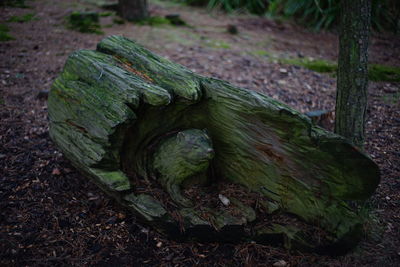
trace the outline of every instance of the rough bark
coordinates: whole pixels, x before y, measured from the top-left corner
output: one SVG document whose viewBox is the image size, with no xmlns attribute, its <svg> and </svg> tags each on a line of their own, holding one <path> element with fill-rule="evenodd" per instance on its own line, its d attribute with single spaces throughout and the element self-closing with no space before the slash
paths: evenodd
<svg viewBox="0 0 400 267">
<path fill-rule="evenodd" d="M 175 237 L 208 240 L 255 240 L 264 244 L 280 240 L 288 247 L 311 249 L 333 246 L 346 248 L 358 240 L 361 223 L 360 218 L 346 201 L 363 201 L 373 193 L 379 182 L 379 170 L 372 160 L 342 137 L 315 126 L 308 117 L 279 102 L 259 93 L 236 87 L 224 81 L 200 76 L 179 65 L 165 59 L 122 37 L 111 36 L 98 43 L 97 51 L 84 50 L 73 53 L 68 59 L 62 73 L 55 82 L 49 95 L 50 136 L 72 163 L 112 196 L 158 230 Z M 223 186 L 234 185 L 242 189 L 245 195 L 238 198 L 228 196 L 231 206 L 202 206 L 190 195 L 186 195 L 195 205 L 182 205 L 176 200 L 171 211 L 170 201 L 181 197 L 179 189 L 192 174 L 202 173 L 202 177 L 191 177 L 203 186 L 195 187 L 206 195 L 215 183 Z M 180 132 L 190 133 L 190 138 L 183 138 L 182 150 L 175 147 L 174 142 L 179 139 Z M 247 194 L 257 198 L 254 205 L 246 204 Z M 158 192 L 160 187 L 169 187 L 162 200 Z M 311 236 L 322 231 L 324 243 Z M 202 139 L 195 138 L 202 130 L 208 134 Z M 155 186 L 143 191 L 143 183 Z M 215 192 L 209 197 L 219 197 L 219 192 Z M 209 166 L 208 172 L 203 171 Z"/>
<path fill-rule="evenodd" d="M 119 4 L 118 8 L 120 16 L 123 18 L 129 21 L 139 21 L 148 18 L 149 14 L 148 13 L 147 0 L 119 0 Z"/>
<path fill-rule="evenodd" d="M 336 113 L 335 132 L 347 138 L 357 146 L 362 148 L 364 143 L 364 128 L 367 104 L 368 74 L 368 48 L 370 25 L 371 0 L 351 0 L 340 1 L 341 13 L 341 20 L 339 40 L 339 52 L 338 69 L 337 88 Z"/>
</svg>

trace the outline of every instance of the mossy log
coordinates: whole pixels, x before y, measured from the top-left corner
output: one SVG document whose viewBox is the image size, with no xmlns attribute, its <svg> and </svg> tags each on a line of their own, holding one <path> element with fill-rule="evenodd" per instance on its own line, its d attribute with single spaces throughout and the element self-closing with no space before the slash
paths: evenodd
<svg viewBox="0 0 400 267">
<path fill-rule="evenodd" d="M 258 93 L 234 86 L 224 81 L 200 76 L 181 66 L 152 53 L 134 42 L 122 37 L 112 36 L 100 41 L 96 51 L 83 50 L 71 53 L 61 74 L 54 83 L 49 95 L 48 105 L 51 137 L 68 159 L 81 171 L 91 178 L 105 191 L 156 229 L 172 237 L 185 239 L 238 241 L 243 240 L 255 240 L 262 243 L 284 242 L 285 246 L 319 251 L 333 247 L 347 249 L 356 243 L 360 234 L 361 218 L 354 209 L 355 203 L 364 201 L 373 193 L 379 182 L 379 168 L 370 158 L 343 138 L 312 124 L 309 118 L 284 104 Z M 183 206 L 180 197 L 188 198 Z M 204 131 L 203 139 L 196 137 Z M 182 165 L 174 163 L 182 159 Z"/>
</svg>

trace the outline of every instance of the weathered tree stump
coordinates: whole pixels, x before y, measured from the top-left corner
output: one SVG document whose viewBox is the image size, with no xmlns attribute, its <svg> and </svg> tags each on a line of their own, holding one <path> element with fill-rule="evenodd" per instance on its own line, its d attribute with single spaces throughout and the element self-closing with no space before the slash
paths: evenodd
<svg viewBox="0 0 400 267">
<path fill-rule="evenodd" d="M 283 242 L 286 247 L 315 250 L 351 247 L 358 241 L 362 221 L 353 207 L 357 201 L 364 201 L 373 193 L 379 182 L 379 170 L 372 160 L 342 137 L 313 125 L 309 118 L 283 104 L 264 95 L 234 86 L 224 81 L 200 76 L 143 48 L 134 42 L 119 36 L 111 36 L 100 42 L 96 51 L 82 50 L 70 55 L 61 74 L 55 82 L 49 95 L 50 135 L 67 158 L 105 191 L 156 229 L 175 238 L 192 238 L 200 240 L 224 240 L 229 241 L 252 240 L 262 243 Z"/>
</svg>

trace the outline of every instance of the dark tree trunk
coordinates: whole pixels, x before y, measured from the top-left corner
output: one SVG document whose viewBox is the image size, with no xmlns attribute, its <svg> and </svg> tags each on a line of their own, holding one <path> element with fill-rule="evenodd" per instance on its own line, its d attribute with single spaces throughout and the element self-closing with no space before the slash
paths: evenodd
<svg viewBox="0 0 400 267">
<path fill-rule="evenodd" d="M 125 19 L 131 21 L 137 21 L 142 20 L 148 17 L 147 0 L 119 0 L 119 14 Z"/>
<path fill-rule="evenodd" d="M 364 128 L 367 103 L 368 71 L 368 47 L 370 22 L 371 4 L 371 0 L 341 0 L 341 20 L 339 42 L 339 51 L 337 87 L 336 113 L 335 132 L 347 138 L 357 146 L 362 148 L 364 143 Z"/>
</svg>

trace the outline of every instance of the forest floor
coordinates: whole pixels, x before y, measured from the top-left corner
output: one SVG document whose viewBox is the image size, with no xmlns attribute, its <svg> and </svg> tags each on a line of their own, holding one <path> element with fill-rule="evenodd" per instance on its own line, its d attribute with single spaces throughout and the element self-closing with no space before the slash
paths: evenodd
<svg viewBox="0 0 400 267">
<path fill-rule="evenodd" d="M 47 0 L 26 1 L 30 8 L 0 7 L 0 24 L 6 24 L 15 40 L 0 43 L 0 266 L 61 265 L 152 265 L 175 266 L 205 265 L 218 266 L 270 266 L 282 260 L 288 266 L 400 266 L 400 126 L 400 82 L 370 82 L 366 148 L 368 152 L 381 169 L 381 183 L 368 205 L 371 214 L 365 224 L 365 236 L 356 249 L 345 256 L 333 257 L 293 251 L 253 243 L 229 244 L 187 242 L 181 243 L 169 240 L 136 221 L 135 217 L 122 208 L 76 171 L 55 147 L 48 134 L 46 93 L 61 70 L 69 53 L 79 49 L 94 49 L 98 41 L 111 34 L 119 34 L 136 40 L 148 48 L 201 74 L 223 79 L 240 86 L 262 92 L 303 112 L 314 110 L 334 110 L 336 80 L 332 75 L 315 72 L 302 67 L 283 63 L 282 59 L 321 59 L 335 61 L 337 57 L 337 34 L 327 32 L 315 33 L 288 22 L 279 23 L 269 19 L 246 15 L 228 15 L 162 1 L 152 1 L 150 7 L 151 15 L 179 14 L 190 26 L 115 24 L 111 16 L 101 18 L 102 34 L 79 33 L 65 28 L 65 17 L 72 11 L 85 8 L 96 9 L 89 1 Z M 371 39 L 370 62 L 400 67 L 400 36 L 374 33 Z M 7 22 L 12 16 L 34 14 L 25 22 Z M 237 25 L 239 32 L 235 35 L 226 33 L 227 25 Z"/>
</svg>

